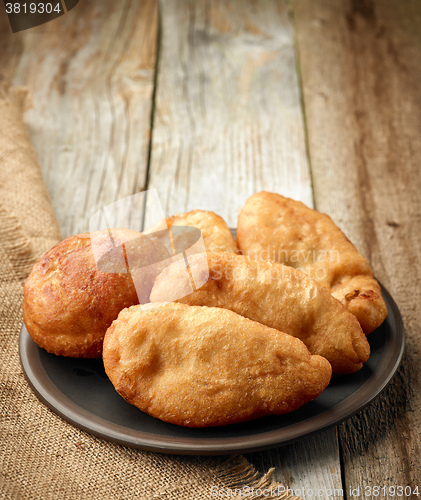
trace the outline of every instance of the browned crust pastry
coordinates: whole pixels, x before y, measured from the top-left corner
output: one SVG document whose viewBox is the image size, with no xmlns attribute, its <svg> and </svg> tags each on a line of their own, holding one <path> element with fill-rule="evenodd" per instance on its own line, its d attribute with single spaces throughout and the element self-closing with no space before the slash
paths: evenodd
<svg viewBox="0 0 421 500">
<path fill-rule="evenodd" d="M 261 192 L 249 197 L 238 218 L 237 241 L 239 247 L 244 254 L 257 259 L 271 260 L 300 269 L 323 285 L 351 312 L 356 316 L 366 334 L 370 333 L 382 324 L 387 315 L 387 308 L 381 294 L 380 286 L 373 276 L 373 272 L 367 261 L 334 223 L 328 215 L 320 213 L 299 202 L 274 193 Z"/>
<path fill-rule="evenodd" d="M 206 251 L 211 252 L 231 252 L 238 253 L 239 251 L 234 238 L 229 228 L 223 218 L 211 211 L 198 210 L 194 210 L 187 213 L 183 213 L 165 218 L 169 227 L 176 226 L 188 226 L 195 227 L 201 231 Z"/>
<path fill-rule="evenodd" d="M 121 255 L 114 252 L 115 248 L 120 249 L 123 242 L 135 241 L 137 248 L 142 250 L 139 255 L 139 265 L 153 255 L 158 259 L 167 258 L 169 254 L 158 241 L 134 231 L 122 229 L 112 229 L 112 241 L 108 230 L 93 233 L 99 254 L 106 257 L 102 268 L 112 272 L 103 272 L 98 269 L 94 258 L 90 234 L 81 234 L 69 237 L 53 247 L 35 264 L 24 286 L 23 318 L 29 334 L 39 346 L 54 354 L 72 357 L 96 358 L 101 357 L 103 338 L 107 329 L 123 308 L 139 303 L 138 295 L 131 275 L 120 260 Z M 143 272 L 141 268 L 134 270 L 135 275 L 140 279 L 144 278 L 142 302 L 147 301 L 155 277 L 162 267 L 153 272 L 149 266 Z"/>
<path fill-rule="evenodd" d="M 107 331 L 104 341 L 103 361 L 106 372 L 117 391 L 127 401 L 147 413 L 166 422 L 189 427 L 218 426 L 237 423 L 271 414 L 282 414 L 293 411 L 319 395 L 327 386 L 331 377 L 331 367 L 325 359 L 319 356 L 312 356 L 302 342 L 295 338 L 245 318 L 225 309 L 187 306 L 170 302 L 145 311 L 139 305 L 123 310 Z"/>
<path fill-rule="evenodd" d="M 369 356 L 370 352 L 369 344 L 355 316 L 349 312 L 321 285 L 298 270 L 274 262 L 260 261 L 243 256 L 225 253 L 207 253 L 209 276 L 206 283 L 197 290 L 189 294 L 190 276 L 180 262 L 170 265 L 157 277 L 150 296 L 151 302 L 172 301 L 173 293 L 177 293 L 178 301 L 185 304 L 226 308 L 250 319 L 289 334 L 302 340 L 312 354 L 322 355 L 330 362 L 335 373 L 352 373 L 360 369 Z M 189 259 L 191 275 L 197 274 L 204 268 L 203 261 L 207 256 L 196 255 Z M 183 297 L 183 286 L 186 291 Z"/>
</svg>

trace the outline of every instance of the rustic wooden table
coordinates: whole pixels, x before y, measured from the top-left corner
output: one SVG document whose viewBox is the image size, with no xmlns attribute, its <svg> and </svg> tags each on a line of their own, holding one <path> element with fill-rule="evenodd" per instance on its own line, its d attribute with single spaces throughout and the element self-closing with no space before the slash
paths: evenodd
<svg viewBox="0 0 421 500">
<path fill-rule="evenodd" d="M 12 35 L 5 15 L 0 18 L 0 81 L 30 87 L 34 105 L 26 117 L 63 235 L 87 231 L 89 218 L 99 207 L 152 186 L 157 189 L 167 215 L 196 208 L 215 210 L 234 228 L 238 213 L 248 196 L 262 189 L 283 193 L 329 214 L 370 261 L 376 274 L 396 299 L 404 318 L 408 342 L 402 365 L 389 387 L 375 402 L 342 425 L 288 446 L 247 456 L 261 471 L 275 466 L 275 478 L 295 489 L 345 490 L 345 498 L 350 498 L 349 489 L 359 487 L 363 498 L 365 486 L 421 486 L 420 464 L 421 424 L 419 290 L 421 251 L 421 3 L 413 0 L 261 0 L 165 0 L 158 6 L 156 0 L 80 1 L 79 5 L 59 20 Z M 340 494 L 327 495 L 323 498 L 341 498 Z"/>
</svg>

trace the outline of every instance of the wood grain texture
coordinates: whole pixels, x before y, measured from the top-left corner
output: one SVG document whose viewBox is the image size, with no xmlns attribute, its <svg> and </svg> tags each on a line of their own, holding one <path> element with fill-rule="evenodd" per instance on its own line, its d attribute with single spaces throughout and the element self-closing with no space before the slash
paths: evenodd
<svg viewBox="0 0 421 500">
<path fill-rule="evenodd" d="M 393 295 L 402 313 L 407 336 L 405 356 L 400 370 L 384 394 L 365 410 L 340 427 L 340 439 L 343 455 L 345 487 L 384 485 L 421 487 L 421 412 L 419 294 L 421 254 L 421 173 L 419 165 L 421 154 L 421 85 L 421 4 L 410 0 L 401 2 L 360 0 L 334 1 L 295 0 L 294 8 L 302 73 L 316 206 L 319 210 L 329 213 L 361 251 L 369 258 L 376 274 Z"/>
<path fill-rule="evenodd" d="M 307 438 L 300 442 L 272 450 L 268 452 L 258 452 L 247 454 L 246 458 L 263 473 L 270 468 L 274 468 L 274 477 L 281 482 L 304 500 L 311 500 L 315 498 L 344 499 L 342 489 L 341 468 L 337 435 L 337 428 L 332 428 Z"/>
<path fill-rule="evenodd" d="M 164 0 L 161 4 L 161 33 L 149 180 L 149 187 L 157 188 L 166 215 L 198 208 L 213 210 L 225 218 L 231 227 L 236 227 L 238 213 L 249 195 L 262 189 L 277 191 L 312 205 L 312 190 L 306 151 L 304 126 L 296 65 L 293 30 L 286 1 L 266 0 L 261 3 L 250 1 L 195 1 Z M 334 429 L 282 449 L 252 454 L 247 457 L 263 472 L 275 466 L 274 479 L 302 492 L 304 487 L 325 491 L 341 487 L 339 454 L 336 433 Z M 304 499 L 312 497 L 302 493 Z"/>
<path fill-rule="evenodd" d="M 8 84 L 28 86 L 33 98 L 33 107 L 27 114 L 27 120 L 51 198 L 64 236 L 89 230 L 89 218 L 99 208 L 118 199 L 143 189 L 145 185 L 149 150 L 151 113 L 155 71 L 158 22 L 158 6 L 155 0 L 142 1 L 126 0 L 119 2 L 104 0 L 100 2 L 82 2 L 66 15 L 45 25 L 15 34 L 11 33 L 6 16 L 2 17 L 0 31 L 0 57 L 1 79 Z"/>
<path fill-rule="evenodd" d="M 312 192 L 307 159 L 294 47 L 294 36 L 285 1 L 267 0 L 262 3 L 247 1 L 210 1 L 200 0 L 195 2 L 168 0 L 161 3 L 162 11 L 161 41 L 157 85 L 149 185 L 158 189 L 167 215 L 199 208 L 213 210 L 226 218 L 231 226 L 235 228 L 239 211 L 248 196 L 264 188 L 287 194 L 312 204 Z"/>
</svg>

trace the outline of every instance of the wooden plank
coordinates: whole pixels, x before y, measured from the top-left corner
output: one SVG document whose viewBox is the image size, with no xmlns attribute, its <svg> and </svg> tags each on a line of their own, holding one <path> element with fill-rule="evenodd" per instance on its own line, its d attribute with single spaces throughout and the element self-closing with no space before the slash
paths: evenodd
<svg viewBox="0 0 421 500">
<path fill-rule="evenodd" d="M 15 34 L 11 33 L 6 17 L 2 18 L 0 64 L 2 80 L 15 85 L 28 85 L 33 97 L 33 107 L 27 114 L 27 120 L 53 204 L 64 235 L 88 231 L 89 218 L 97 209 L 120 198 L 144 189 L 148 162 L 152 100 L 155 74 L 158 21 L 157 1 L 153 0 L 142 1 L 128 0 L 118 2 L 103 0 L 99 2 L 83 2 L 63 17 L 41 26 Z"/>
<path fill-rule="evenodd" d="M 294 494 L 306 500 L 317 498 L 342 499 L 342 489 L 341 468 L 337 438 L 337 429 L 333 428 L 313 436 L 306 438 L 301 442 L 272 450 L 268 452 L 247 453 L 246 457 L 261 473 L 266 472 L 270 468 L 275 468 L 274 477 L 287 487 L 293 490 Z"/>
<path fill-rule="evenodd" d="M 400 486 L 421 487 L 421 462 L 419 458 L 421 445 L 421 391 L 419 361 L 421 334 L 419 319 L 419 288 L 421 257 L 421 172 L 419 166 L 421 155 L 420 129 L 421 125 L 421 4 L 410 0 L 401 2 L 358 0 L 339 2 L 332 0 L 295 0 L 294 5 L 303 82 L 316 205 L 319 210 L 329 213 L 370 260 L 377 276 L 394 296 L 403 315 L 407 337 L 404 361 L 392 384 L 376 402 L 340 427 L 340 437 L 346 487 L 360 488 L 363 496 L 367 487 Z M 393 498 L 392 493 L 381 494 L 379 498 Z"/>
<path fill-rule="evenodd" d="M 165 211 L 169 214 L 199 208 L 210 209 L 224 215 L 231 226 L 235 226 L 239 211 L 248 196 L 264 188 L 275 190 L 312 204 L 312 193 L 307 160 L 299 89 L 295 67 L 294 38 L 285 1 L 267 1 L 258 5 L 250 1 L 182 2 L 170 0 L 162 3 L 162 43 L 159 62 L 150 183 L 166 201 Z"/>
<path fill-rule="evenodd" d="M 149 186 L 157 189 L 167 215 L 198 208 L 213 210 L 223 216 L 231 226 L 235 228 L 238 213 L 248 196 L 261 189 L 274 190 L 312 205 L 312 191 L 306 152 L 304 128 L 296 66 L 293 32 L 286 1 L 268 0 L 260 4 L 250 1 L 189 1 L 167 0 L 161 3 L 162 25 L 149 179 Z M 282 449 L 248 456 L 262 471 L 274 466 L 276 479 L 294 489 L 311 488 L 324 491 L 341 486 L 339 457 L 335 429 Z"/>
</svg>

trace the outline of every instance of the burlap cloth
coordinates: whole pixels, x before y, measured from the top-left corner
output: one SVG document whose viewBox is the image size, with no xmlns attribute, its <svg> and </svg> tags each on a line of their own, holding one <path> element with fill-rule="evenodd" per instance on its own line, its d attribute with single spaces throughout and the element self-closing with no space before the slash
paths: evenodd
<svg viewBox="0 0 421 500">
<path fill-rule="evenodd" d="M 280 485 L 270 480 L 270 473 L 260 476 L 244 457 L 186 457 L 155 454 L 125 447 L 101 440 L 68 424 L 42 404 L 32 392 L 25 379 L 19 362 L 18 341 L 22 320 L 23 283 L 31 267 L 41 254 L 61 239 L 60 229 L 55 218 L 32 144 L 22 118 L 27 99 L 25 90 L 1 88 L 0 93 L 0 355 L 0 440 L 0 498 L 15 499 L 149 499 L 215 499 L 215 488 L 222 492 L 247 486 L 256 489 L 272 488 L 275 492 Z M 251 498 L 267 498 L 267 490 Z M 281 493 L 270 498 L 293 498 Z"/>
</svg>

